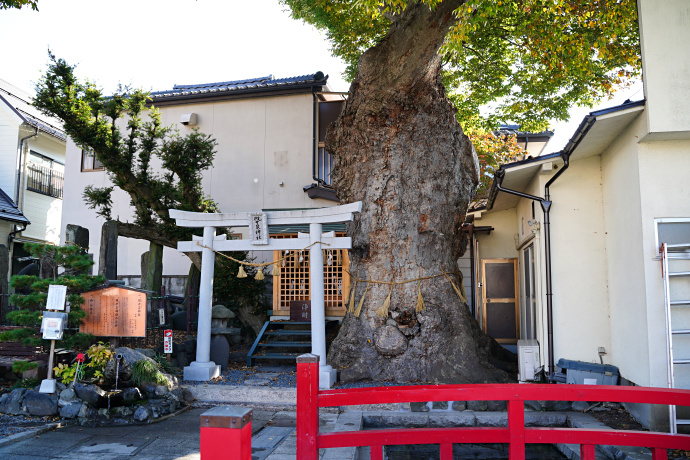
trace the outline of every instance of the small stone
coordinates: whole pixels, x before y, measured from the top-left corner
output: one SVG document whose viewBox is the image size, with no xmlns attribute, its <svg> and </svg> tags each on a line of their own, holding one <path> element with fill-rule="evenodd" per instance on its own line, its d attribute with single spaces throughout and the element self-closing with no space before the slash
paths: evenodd
<svg viewBox="0 0 690 460">
<path fill-rule="evenodd" d="M 83 403 L 81 406 L 79 413 L 79 418 L 82 419 L 91 419 L 96 417 L 97 413 L 96 409 L 90 407 L 87 403 Z"/>
<path fill-rule="evenodd" d="M 143 399 L 140 390 L 136 387 L 130 387 L 121 392 L 121 397 L 124 402 L 131 403 Z"/>
<path fill-rule="evenodd" d="M 148 408 L 144 407 L 139 407 L 135 412 L 133 417 L 135 421 L 139 422 L 143 422 L 147 420 L 148 420 L 151 415 L 151 411 Z"/>
<path fill-rule="evenodd" d="M 454 401 L 451 407 L 453 411 L 464 411 L 467 409 L 467 405 L 465 401 Z"/>
<path fill-rule="evenodd" d="M 96 385 L 92 385 L 76 384 L 74 390 L 79 398 L 88 403 L 92 405 L 97 406 L 102 405 L 105 400 L 106 392 Z"/>
<path fill-rule="evenodd" d="M 165 386 L 160 385 L 155 387 L 155 395 L 158 396 L 165 396 L 168 392 L 168 388 Z"/>
<path fill-rule="evenodd" d="M 9 394 L 7 393 L 5 393 L 0 396 L 0 406 L 9 396 Z"/>
<path fill-rule="evenodd" d="M 72 419 L 77 417 L 80 414 L 83 404 L 79 402 L 71 402 L 59 408 L 59 415 L 64 418 Z"/>
<path fill-rule="evenodd" d="M 507 410 L 507 402 L 505 401 L 487 401 L 488 405 L 488 411 L 491 411 L 498 412 Z"/>
<path fill-rule="evenodd" d="M 180 399 L 187 402 L 191 402 L 195 400 L 196 399 L 191 391 L 187 388 L 183 388 L 182 391 L 183 397 Z"/>
<path fill-rule="evenodd" d="M 13 390 L 0 406 L 0 412 L 12 415 L 16 415 L 25 414 L 22 410 L 22 403 L 27 389 L 23 388 L 18 388 Z"/>
<path fill-rule="evenodd" d="M 487 411 L 488 409 L 488 402 L 486 401 L 468 401 L 467 404 L 467 408 L 472 411 Z"/>
<path fill-rule="evenodd" d="M 412 402 L 414 403 L 410 403 L 410 408 L 412 412 L 427 412 L 430 410 L 427 402 Z"/>
<path fill-rule="evenodd" d="M 124 417 L 132 415 L 134 412 L 132 408 L 124 406 L 119 406 L 112 409 L 112 415 L 117 416 Z"/>
<path fill-rule="evenodd" d="M 58 410 L 58 397 L 54 395 L 45 393 L 41 393 L 30 390 L 26 392 L 23 403 L 29 413 L 33 416 L 48 416 L 57 414 Z"/>
<path fill-rule="evenodd" d="M 66 389 L 60 392 L 60 396 L 58 402 L 59 407 L 63 407 L 71 403 L 76 401 L 78 399 L 76 393 L 73 389 Z"/>
<path fill-rule="evenodd" d="M 98 416 L 106 419 L 110 419 L 110 414 L 108 409 L 104 408 L 98 410 Z"/>
<path fill-rule="evenodd" d="M 56 388 L 58 392 L 61 392 L 68 388 L 67 387 L 66 385 L 60 382 L 57 382 L 56 384 Z"/>
<path fill-rule="evenodd" d="M 448 410 L 448 402 L 446 401 L 434 401 L 432 404 L 432 409 L 435 410 Z"/>
<path fill-rule="evenodd" d="M 156 387 L 158 386 L 152 383 L 147 383 L 144 388 L 144 390 L 146 394 L 149 398 L 157 396 L 156 395 Z"/>
<path fill-rule="evenodd" d="M 575 411 L 582 412 L 588 409 L 590 406 L 589 402 L 583 401 L 574 401 L 572 404 L 572 410 Z"/>
</svg>

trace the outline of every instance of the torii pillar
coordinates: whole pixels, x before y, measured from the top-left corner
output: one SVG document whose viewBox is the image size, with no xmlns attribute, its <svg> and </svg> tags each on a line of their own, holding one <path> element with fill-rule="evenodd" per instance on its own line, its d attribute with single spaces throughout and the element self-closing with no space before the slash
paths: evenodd
<svg viewBox="0 0 690 460">
<path fill-rule="evenodd" d="M 185 227 L 204 228 L 203 238 L 200 243 L 196 236 L 193 241 L 178 242 L 178 252 L 202 252 L 196 360 L 184 369 L 184 380 L 207 381 L 220 375 L 220 367 L 210 360 L 211 316 L 215 251 L 252 251 L 263 250 L 270 251 L 301 250 L 310 245 L 310 275 L 312 354 L 319 356 L 319 388 L 330 388 L 336 380 L 336 371 L 326 363 L 325 312 L 324 300 L 323 251 L 322 243 L 327 244 L 327 249 L 351 249 L 351 237 L 336 238 L 333 234 L 322 234 L 323 223 L 336 223 L 352 221 L 355 212 L 361 212 L 361 201 L 351 204 L 310 210 L 242 213 L 195 213 L 169 209 L 169 216 L 175 219 L 178 226 Z M 304 237 L 293 239 L 269 239 L 268 234 L 268 225 L 294 225 L 310 224 L 309 243 Z M 217 227 L 250 227 L 250 240 L 226 240 L 225 235 L 215 237 Z"/>
</svg>

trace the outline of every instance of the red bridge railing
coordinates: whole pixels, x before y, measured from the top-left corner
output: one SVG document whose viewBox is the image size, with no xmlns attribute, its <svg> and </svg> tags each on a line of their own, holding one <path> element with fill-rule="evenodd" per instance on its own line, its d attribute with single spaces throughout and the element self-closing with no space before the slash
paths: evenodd
<svg viewBox="0 0 690 460">
<path fill-rule="evenodd" d="M 514 460 L 525 460 L 525 445 L 530 443 L 551 444 L 580 444 L 582 460 L 595 460 L 595 445 L 637 446 L 651 448 L 653 460 L 667 460 L 667 449 L 690 450 L 690 435 L 651 432 L 568 428 L 525 428 L 524 400 L 620 402 L 690 406 L 690 390 L 675 390 L 659 388 L 612 386 L 522 384 L 495 384 L 407 386 L 363 388 L 340 390 L 318 390 L 318 356 L 304 355 L 297 358 L 297 459 L 318 459 L 318 449 L 360 446 L 370 446 L 371 460 L 382 460 L 384 445 L 440 444 L 440 460 L 451 460 L 453 443 L 509 443 L 509 459 Z M 318 408 L 352 405 L 439 401 L 496 401 L 507 400 L 507 427 L 492 428 L 480 427 L 376 429 L 372 430 L 319 433 Z"/>
</svg>

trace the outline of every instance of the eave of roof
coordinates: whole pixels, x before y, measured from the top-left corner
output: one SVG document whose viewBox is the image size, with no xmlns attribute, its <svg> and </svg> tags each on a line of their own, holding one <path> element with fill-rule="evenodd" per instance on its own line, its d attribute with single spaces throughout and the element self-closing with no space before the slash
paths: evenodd
<svg viewBox="0 0 690 460">
<path fill-rule="evenodd" d="M 26 224 L 30 224 L 30 222 L 18 208 L 11 198 L 0 188 L 0 220 L 8 221 L 17 223 Z"/>
<path fill-rule="evenodd" d="M 152 92 L 150 96 L 154 104 L 162 102 L 223 97 L 244 96 L 259 93 L 290 90 L 294 91 L 299 90 L 310 91 L 315 87 L 321 88 L 327 84 L 328 75 L 324 75 L 321 71 L 314 74 L 276 79 L 272 75 L 247 79 L 222 82 L 187 85 L 174 85 L 172 90 Z"/>
<path fill-rule="evenodd" d="M 66 141 L 66 135 L 59 124 L 59 120 L 48 117 L 40 113 L 32 104 L 29 100 L 29 95 L 5 82 L 0 79 L 0 101 L 4 102 L 11 111 L 22 120 L 21 122 L 39 129 L 40 131 L 50 135 L 62 141 Z"/>
<path fill-rule="evenodd" d="M 621 105 L 592 112 L 584 117 L 578 128 L 562 151 L 507 164 L 501 165 L 499 169 L 505 172 L 503 183 L 504 188 L 524 192 L 543 164 L 553 162 L 559 167 L 563 163 L 562 156 L 569 155 L 571 160 L 581 159 L 600 154 L 609 146 L 616 136 L 635 119 L 644 108 L 645 100 L 628 102 Z M 495 178 L 490 189 L 486 209 L 498 211 L 515 207 L 521 198 L 517 196 L 505 193 L 499 194 L 496 183 Z"/>
</svg>

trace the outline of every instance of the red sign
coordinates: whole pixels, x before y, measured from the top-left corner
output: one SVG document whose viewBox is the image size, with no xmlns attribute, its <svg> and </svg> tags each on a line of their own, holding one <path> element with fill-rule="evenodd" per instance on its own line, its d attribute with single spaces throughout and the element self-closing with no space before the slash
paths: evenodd
<svg viewBox="0 0 690 460">
<path fill-rule="evenodd" d="M 173 341 L 172 330 L 164 330 L 164 353 L 172 353 L 173 351 Z"/>
</svg>

